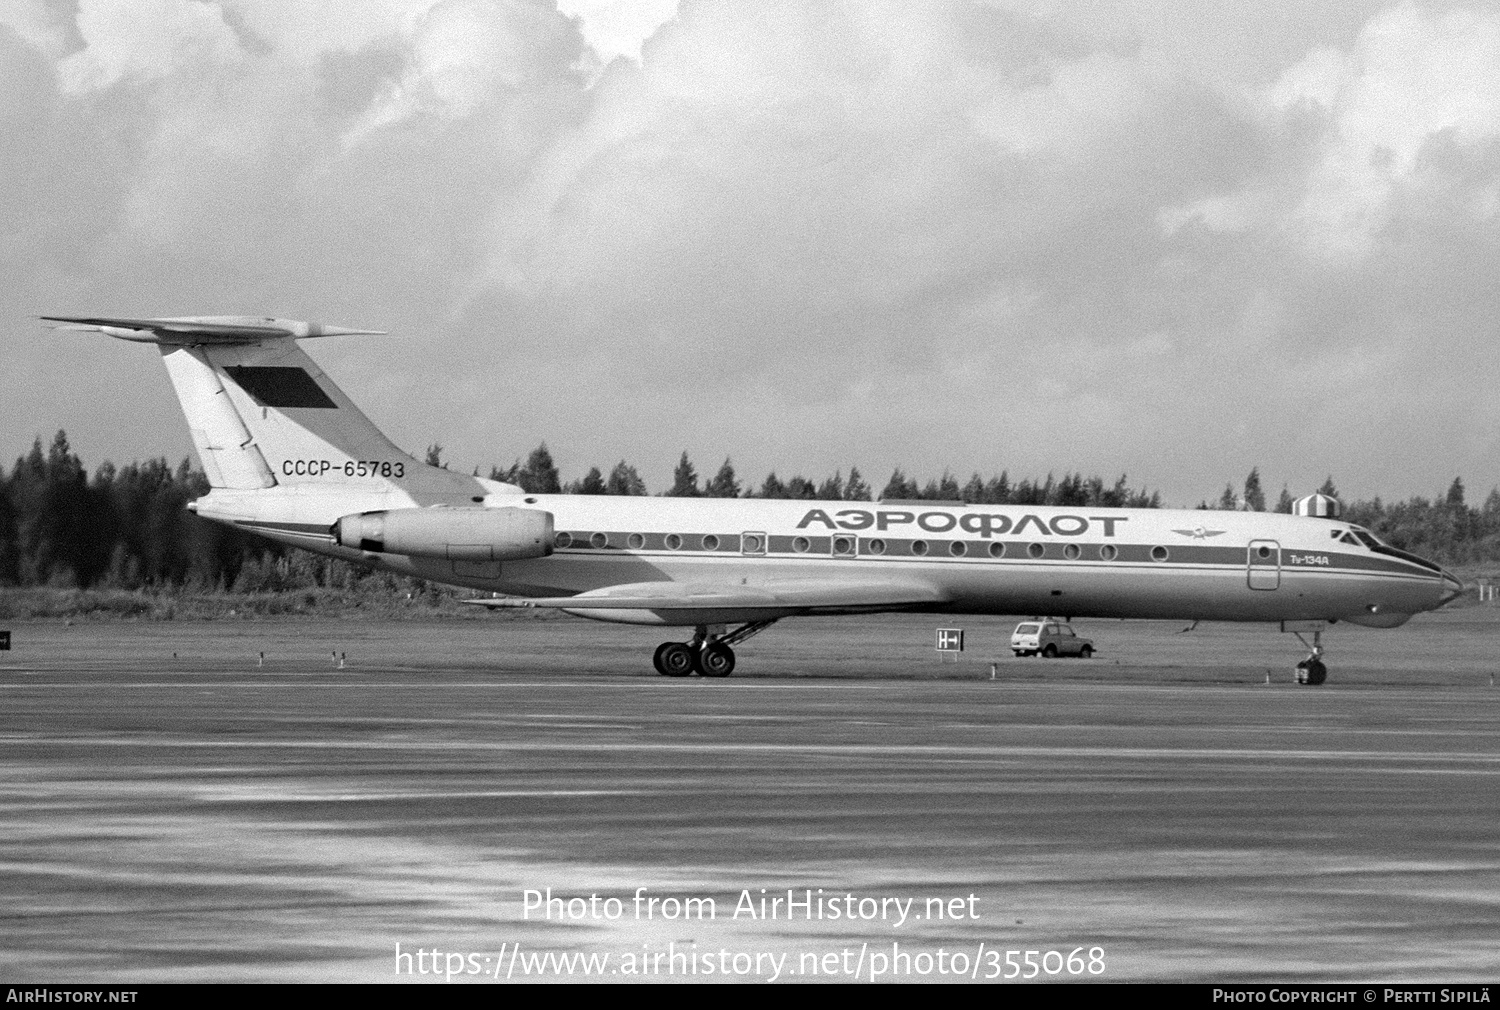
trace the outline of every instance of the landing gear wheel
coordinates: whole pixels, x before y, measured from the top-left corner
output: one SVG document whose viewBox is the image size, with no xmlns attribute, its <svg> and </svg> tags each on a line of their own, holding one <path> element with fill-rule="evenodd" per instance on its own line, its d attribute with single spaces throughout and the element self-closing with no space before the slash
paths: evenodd
<svg viewBox="0 0 1500 1010">
<path fill-rule="evenodd" d="M 1093 654 L 1093 648 L 1088 645 L 1084 645 L 1080 652 L 1080 658 L 1087 660 L 1091 658 Z"/>
<path fill-rule="evenodd" d="M 1058 652 L 1057 647 L 1053 644 L 1048 644 L 1042 651 L 1042 657 L 1049 659 L 1057 658 Z"/>
<path fill-rule="evenodd" d="M 1298 663 L 1296 670 L 1296 683 L 1314 686 L 1323 684 L 1327 676 L 1327 669 L 1320 659 L 1312 656 Z"/>
<path fill-rule="evenodd" d="M 735 655 L 731 648 L 718 642 L 708 642 L 697 655 L 697 668 L 699 673 L 705 677 L 718 678 L 728 677 L 735 667 Z"/>
<path fill-rule="evenodd" d="M 677 642 L 666 642 L 657 648 L 654 658 L 654 664 L 661 674 L 671 677 L 685 677 L 691 675 L 695 667 L 693 651 L 686 644 Z"/>
</svg>

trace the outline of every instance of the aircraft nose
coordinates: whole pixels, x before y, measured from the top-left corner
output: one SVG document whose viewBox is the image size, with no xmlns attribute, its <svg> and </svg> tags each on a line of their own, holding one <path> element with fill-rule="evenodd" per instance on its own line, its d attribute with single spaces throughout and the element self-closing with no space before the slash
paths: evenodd
<svg viewBox="0 0 1500 1010">
<path fill-rule="evenodd" d="M 1442 570 L 1442 588 L 1443 594 L 1440 601 L 1440 605 L 1445 605 L 1462 594 L 1465 588 L 1464 583 L 1450 572 Z"/>
</svg>

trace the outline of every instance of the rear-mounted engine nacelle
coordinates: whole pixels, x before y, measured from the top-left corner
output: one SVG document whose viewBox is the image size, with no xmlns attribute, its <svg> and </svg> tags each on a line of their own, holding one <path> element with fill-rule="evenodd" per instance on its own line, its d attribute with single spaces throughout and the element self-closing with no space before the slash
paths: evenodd
<svg viewBox="0 0 1500 1010">
<path fill-rule="evenodd" d="M 511 507 L 497 508 L 437 508 L 397 509 L 342 516 L 330 529 L 337 544 L 361 551 L 469 561 L 501 561 L 539 558 L 553 553 L 553 516 L 549 512 Z"/>
</svg>

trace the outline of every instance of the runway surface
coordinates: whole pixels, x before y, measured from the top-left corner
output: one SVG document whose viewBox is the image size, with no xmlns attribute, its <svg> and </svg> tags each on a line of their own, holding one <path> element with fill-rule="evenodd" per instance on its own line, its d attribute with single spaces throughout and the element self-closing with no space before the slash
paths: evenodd
<svg viewBox="0 0 1500 1010">
<path fill-rule="evenodd" d="M 1392 632 L 1353 629 L 1329 635 L 1331 684 L 1315 690 L 1290 684 L 1297 644 L 1267 629 L 1080 622 L 1102 651 L 1093 662 L 1017 660 L 1002 651 L 1008 624 L 906 616 L 782 624 L 740 649 L 741 668 L 729 681 L 664 680 L 648 670 L 660 633 L 568 621 L 13 624 L 14 650 L 0 655 L 0 966 L 8 983 L 209 980 L 441 981 L 461 954 L 453 981 L 585 976 L 526 959 L 548 952 L 609 954 L 599 977 L 763 981 L 809 978 L 868 977 L 885 955 L 890 979 L 953 981 L 959 952 L 969 979 L 1008 974 L 1005 951 L 1036 951 L 1038 980 L 1493 981 L 1500 968 L 1500 690 L 1492 687 L 1500 609 L 1435 614 Z M 764 891 L 826 913 L 835 899 L 857 918 L 747 917 Z M 937 625 L 968 626 L 971 650 L 960 665 L 940 665 L 930 648 Z M 714 899 L 714 918 L 667 918 L 673 899 Z M 526 909 L 527 890 L 575 901 Z"/>
</svg>

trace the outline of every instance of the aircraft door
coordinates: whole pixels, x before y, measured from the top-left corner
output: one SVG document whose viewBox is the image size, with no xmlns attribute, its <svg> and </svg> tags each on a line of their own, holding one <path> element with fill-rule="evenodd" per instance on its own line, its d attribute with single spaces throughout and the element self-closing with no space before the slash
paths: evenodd
<svg viewBox="0 0 1500 1010">
<path fill-rule="evenodd" d="M 1279 587 L 1280 569 L 1280 556 L 1279 543 L 1271 540 L 1252 540 L 1247 549 L 1247 578 L 1249 588 L 1253 590 L 1274 590 Z"/>
</svg>

